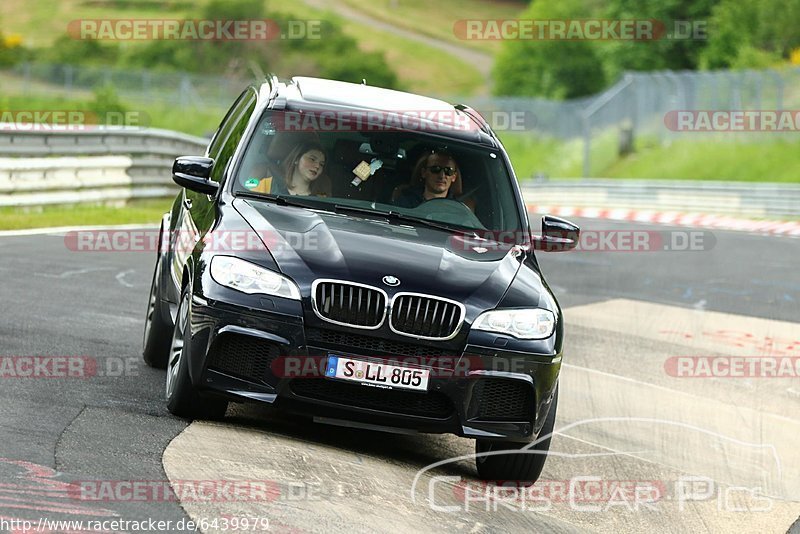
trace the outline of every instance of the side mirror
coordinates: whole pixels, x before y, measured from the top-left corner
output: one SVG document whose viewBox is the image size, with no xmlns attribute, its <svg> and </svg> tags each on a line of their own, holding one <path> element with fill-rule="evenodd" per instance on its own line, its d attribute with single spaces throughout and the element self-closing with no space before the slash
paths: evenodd
<svg viewBox="0 0 800 534">
<path fill-rule="evenodd" d="M 209 180 L 214 163 L 212 158 L 193 156 L 180 156 L 174 161 L 172 169 L 173 179 L 177 184 L 187 189 L 200 193 L 211 195 L 215 195 L 219 187 L 218 183 Z"/>
<path fill-rule="evenodd" d="M 538 236 L 533 236 L 532 243 L 534 249 L 545 251 L 566 251 L 574 249 L 578 245 L 580 233 L 580 228 L 576 225 L 564 219 L 548 215 L 542 216 L 542 235 Z"/>
</svg>

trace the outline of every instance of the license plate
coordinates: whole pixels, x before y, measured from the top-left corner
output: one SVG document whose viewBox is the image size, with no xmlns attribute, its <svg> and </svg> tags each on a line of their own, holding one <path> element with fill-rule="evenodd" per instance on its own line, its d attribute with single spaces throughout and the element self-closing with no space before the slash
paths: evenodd
<svg viewBox="0 0 800 534">
<path fill-rule="evenodd" d="M 334 355 L 329 355 L 325 373 L 326 377 L 362 383 L 371 386 L 389 389 L 395 388 L 427 391 L 430 371 L 426 369 L 420 369 L 352 359 Z"/>
</svg>

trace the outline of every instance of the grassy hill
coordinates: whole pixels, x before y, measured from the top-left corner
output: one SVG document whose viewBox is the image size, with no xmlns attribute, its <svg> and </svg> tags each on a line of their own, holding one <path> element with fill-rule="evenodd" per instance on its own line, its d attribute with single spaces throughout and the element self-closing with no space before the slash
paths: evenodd
<svg viewBox="0 0 800 534">
<path fill-rule="evenodd" d="M 345 33 L 355 39 L 362 50 L 381 52 L 401 80 L 403 89 L 424 94 L 484 94 L 488 92 L 487 82 L 473 66 L 459 58 L 411 39 L 376 29 L 337 15 L 335 9 L 318 9 L 299 1 L 287 5 L 265 1 L 267 8 L 279 11 L 301 20 L 317 20 L 330 17 L 340 23 Z M 24 46 L 31 47 L 47 47 L 58 37 L 65 34 L 70 21 L 84 19 L 172 19 L 195 18 L 209 0 L 186 1 L 181 0 L 37 0 L 4 0 L 0 9 L 0 29 L 6 35 L 20 35 Z M 140 42 L 120 42 L 120 46 L 128 48 L 142 46 Z M 461 9 L 458 16 L 473 16 Z M 473 1 L 478 8 L 487 3 Z M 292 72 L 278 72 L 285 77 Z"/>
</svg>

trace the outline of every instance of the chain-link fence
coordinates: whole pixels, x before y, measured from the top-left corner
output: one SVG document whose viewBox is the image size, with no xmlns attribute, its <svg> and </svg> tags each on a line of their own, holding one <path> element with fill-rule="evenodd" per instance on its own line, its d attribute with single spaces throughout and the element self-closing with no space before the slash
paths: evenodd
<svg viewBox="0 0 800 534">
<path fill-rule="evenodd" d="M 673 72 L 628 73 L 615 85 L 598 95 L 567 101 L 555 101 L 537 98 L 475 97 L 445 98 L 453 102 L 463 102 L 486 114 L 521 113 L 528 117 L 521 133 L 552 137 L 564 140 L 579 138 L 584 141 L 584 176 L 589 176 L 592 139 L 603 133 L 619 129 L 621 151 L 637 137 L 647 136 L 664 143 L 690 132 L 694 135 L 737 135 L 737 140 L 751 142 L 797 135 L 800 126 L 769 129 L 765 116 L 736 118 L 736 112 L 751 111 L 774 114 L 783 111 L 794 112 L 794 120 L 800 122 L 800 67 L 777 70 L 749 71 Z M 123 99 L 163 103 L 184 108 L 215 108 L 225 110 L 249 81 L 227 77 L 85 66 L 22 64 L 0 72 L 3 94 L 55 94 L 67 97 L 89 95 L 94 88 L 110 84 Z M 723 123 L 706 124 L 712 119 Z"/>
<path fill-rule="evenodd" d="M 38 95 L 49 95 L 69 98 L 89 96 L 98 87 L 111 86 L 119 96 L 127 100 L 164 103 L 185 108 L 218 107 L 226 109 L 250 81 L 228 77 L 131 69 L 124 69 L 101 66 L 83 66 L 24 63 L 0 72 L 0 80 L 5 94 Z"/>
</svg>

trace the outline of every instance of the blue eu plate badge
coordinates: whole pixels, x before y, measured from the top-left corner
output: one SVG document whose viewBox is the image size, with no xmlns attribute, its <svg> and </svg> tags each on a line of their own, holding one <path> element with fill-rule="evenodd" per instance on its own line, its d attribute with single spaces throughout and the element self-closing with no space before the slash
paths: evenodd
<svg viewBox="0 0 800 534">
<path fill-rule="evenodd" d="M 338 364 L 338 357 L 329 355 L 326 368 L 325 377 L 335 377 Z"/>
</svg>

